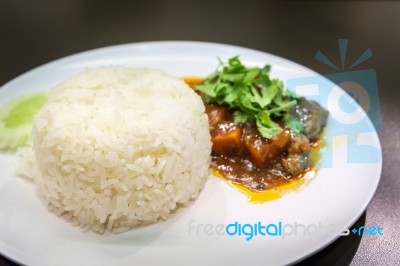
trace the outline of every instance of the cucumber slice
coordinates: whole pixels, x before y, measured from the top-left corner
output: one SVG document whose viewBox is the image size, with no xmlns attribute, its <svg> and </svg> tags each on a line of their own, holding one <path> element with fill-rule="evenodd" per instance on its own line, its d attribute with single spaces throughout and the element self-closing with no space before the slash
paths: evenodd
<svg viewBox="0 0 400 266">
<path fill-rule="evenodd" d="M 1 107 L 0 108 L 0 150 L 14 150 L 19 147 L 26 145 L 31 138 L 32 122 L 33 124 L 34 117 L 43 106 L 47 99 L 47 93 L 40 92 L 27 95 L 13 99 Z"/>
</svg>

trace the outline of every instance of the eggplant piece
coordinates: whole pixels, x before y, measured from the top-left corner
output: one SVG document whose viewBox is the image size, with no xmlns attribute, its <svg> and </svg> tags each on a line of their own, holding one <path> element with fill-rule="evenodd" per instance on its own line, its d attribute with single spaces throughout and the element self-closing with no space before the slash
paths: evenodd
<svg viewBox="0 0 400 266">
<path fill-rule="evenodd" d="M 308 139 L 313 140 L 318 138 L 322 130 L 326 125 L 329 112 L 322 107 L 315 101 L 309 101 L 304 98 L 301 98 L 296 106 L 290 110 L 291 115 L 297 119 L 301 123 L 305 130 L 305 134 Z"/>
</svg>

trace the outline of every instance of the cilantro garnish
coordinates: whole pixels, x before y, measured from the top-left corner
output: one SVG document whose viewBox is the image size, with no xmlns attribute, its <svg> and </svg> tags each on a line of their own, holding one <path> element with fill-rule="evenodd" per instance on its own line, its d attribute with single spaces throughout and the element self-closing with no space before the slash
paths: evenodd
<svg viewBox="0 0 400 266">
<path fill-rule="evenodd" d="M 261 135 L 266 138 L 270 138 L 282 132 L 280 125 L 274 122 L 273 118 L 281 118 L 286 127 L 296 132 L 301 132 L 303 129 L 299 121 L 289 114 L 288 110 L 297 104 L 299 97 L 293 93 L 285 90 L 282 81 L 275 79 L 271 79 L 269 74 L 271 66 L 267 65 L 262 68 L 256 67 L 247 67 L 242 64 L 238 56 L 230 58 L 226 63 L 221 61 L 217 70 L 205 79 L 204 83 L 195 87 L 195 89 L 203 93 L 206 101 L 214 104 L 225 105 L 234 110 L 234 119 L 236 123 L 255 122 Z"/>
</svg>

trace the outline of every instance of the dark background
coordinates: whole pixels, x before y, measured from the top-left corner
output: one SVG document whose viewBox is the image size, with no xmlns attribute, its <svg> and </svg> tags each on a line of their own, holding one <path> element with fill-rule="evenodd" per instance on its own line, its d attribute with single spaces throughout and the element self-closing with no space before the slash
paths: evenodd
<svg viewBox="0 0 400 266">
<path fill-rule="evenodd" d="M 0 0 L 0 85 L 30 69 L 47 62 L 68 55 L 90 49 L 117 44 L 157 40 L 194 40 L 226 43 L 253 48 L 275 54 L 297 62 L 324 74 L 344 71 L 369 47 L 375 55 L 352 70 L 375 69 L 377 74 L 383 125 L 383 129 L 379 132 L 383 148 L 384 160 L 382 178 L 376 194 L 366 212 L 366 225 L 379 225 L 384 228 L 384 237 L 363 237 L 351 265 L 393 265 L 400 261 L 398 226 L 400 212 L 399 195 L 400 182 L 398 176 L 400 171 L 399 126 L 400 40 L 400 3 L 395 1 L 313 2 L 223 1 L 157 1 L 49 0 L 26 1 L 18 0 Z M 316 52 L 319 50 L 340 67 L 339 51 L 337 42 L 339 38 L 349 39 L 345 70 L 334 70 L 314 59 Z M 341 256 L 345 256 L 346 247 L 339 243 L 343 252 L 331 252 L 330 263 L 340 265 Z M 0 258 L 0 264 L 9 262 Z"/>
</svg>

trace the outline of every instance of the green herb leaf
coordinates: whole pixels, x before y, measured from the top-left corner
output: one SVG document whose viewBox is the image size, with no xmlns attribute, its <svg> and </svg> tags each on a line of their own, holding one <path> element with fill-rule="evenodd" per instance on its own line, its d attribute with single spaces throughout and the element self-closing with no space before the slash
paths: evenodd
<svg viewBox="0 0 400 266">
<path fill-rule="evenodd" d="M 296 105 L 299 97 L 293 93 L 285 91 L 283 83 L 279 80 L 269 78 L 270 66 L 267 65 L 261 68 L 257 67 L 247 67 L 241 63 L 238 56 L 230 58 L 226 63 L 219 59 L 220 63 L 216 71 L 207 78 L 202 85 L 195 87 L 196 90 L 202 92 L 207 101 L 227 106 L 235 110 L 234 115 L 234 121 L 237 123 L 243 123 L 251 121 L 255 121 L 258 129 L 261 135 L 266 138 L 271 138 L 275 135 L 280 133 L 283 129 L 277 123 L 272 120 L 273 117 L 282 117 L 286 118 L 289 109 Z M 293 122 L 284 122 L 287 127 L 297 129 L 298 125 Z"/>
<path fill-rule="evenodd" d="M 283 120 L 286 127 L 291 129 L 293 132 L 298 133 L 303 133 L 305 130 L 302 124 L 296 118 L 289 114 L 285 115 Z"/>
<path fill-rule="evenodd" d="M 235 111 L 233 114 L 234 118 L 234 122 L 237 123 L 243 123 L 254 120 L 254 116 L 250 114 L 243 112 L 239 111 Z"/>
<path fill-rule="evenodd" d="M 270 113 L 267 111 L 263 111 L 259 113 L 258 113 L 256 117 L 256 121 L 257 127 L 262 136 L 266 138 L 271 138 L 276 135 L 281 133 L 282 132 L 282 128 L 276 123 L 271 120 Z"/>
</svg>

